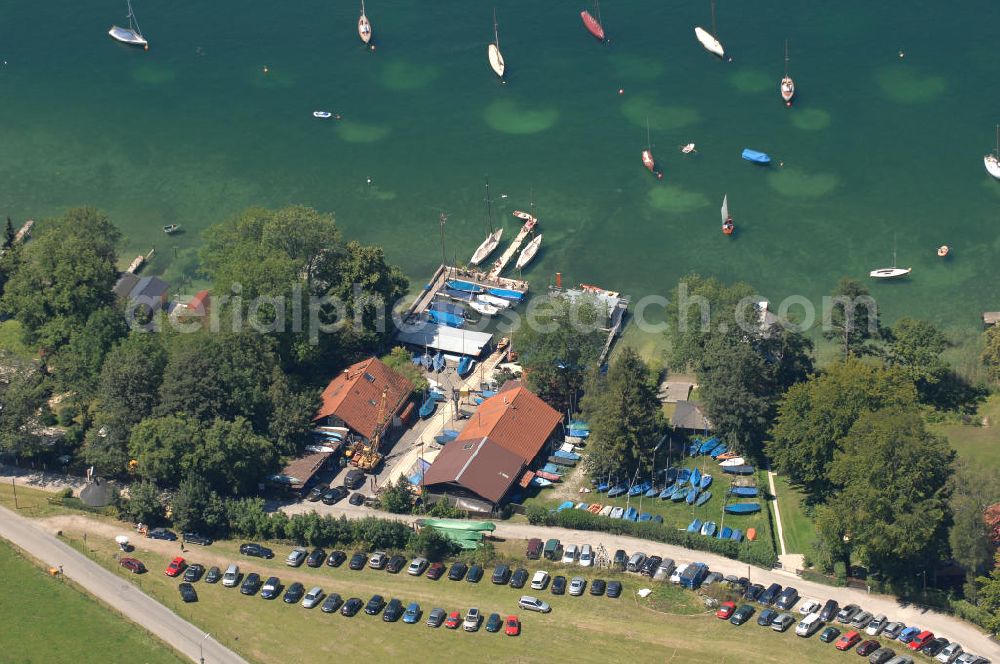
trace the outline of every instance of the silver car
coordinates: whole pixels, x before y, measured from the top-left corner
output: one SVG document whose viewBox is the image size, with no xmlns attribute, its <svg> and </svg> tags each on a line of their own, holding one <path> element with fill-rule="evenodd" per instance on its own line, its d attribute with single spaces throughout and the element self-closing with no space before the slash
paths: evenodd
<svg viewBox="0 0 1000 664">
<path fill-rule="evenodd" d="M 963 652 L 962 646 L 959 643 L 951 642 L 934 658 L 943 664 L 950 664 L 956 660 Z"/>
<path fill-rule="evenodd" d="M 586 587 L 586 580 L 581 577 L 573 577 L 569 585 L 568 593 L 573 596 L 578 596 L 582 595 Z"/>
<path fill-rule="evenodd" d="M 784 632 L 796 622 L 794 617 L 788 613 L 782 613 L 774 618 L 771 623 L 771 628 L 775 631 Z"/>
<path fill-rule="evenodd" d="M 870 621 L 865 629 L 865 633 L 872 636 L 876 636 L 881 633 L 887 624 L 887 618 L 884 614 L 880 614 Z"/>
<path fill-rule="evenodd" d="M 321 587 L 315 586 L 309 590 L 303 598 L 301 604 L 304 608 L 311 609 L 318 605 L 321 602 L 325 595 Z"/>
<path fill-rule="evenodd" d="M 294 548 L 288 555 L 285 562 L 287 566 L 297 567 L 302 565 L 308 555 L 308 551 L 303 548 Z"/>
<path fill-rule="evenodd" d="M 894 621 L 886 624 L 882 632 L 882 636 L 891 640 L 895 640 L 906 627 L 905 623 Z"/>
</svg>

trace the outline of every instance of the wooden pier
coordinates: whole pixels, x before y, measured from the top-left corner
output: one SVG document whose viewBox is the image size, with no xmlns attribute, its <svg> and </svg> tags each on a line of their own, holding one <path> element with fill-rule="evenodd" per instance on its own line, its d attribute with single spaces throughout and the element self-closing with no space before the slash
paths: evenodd
<svg viewBox="0 0 1000 664">
<path fill-rule="evenodd" d="M 526 293 L 529 287 L 526 281 L 498 277 L 490 273 L 485 273 L 479 270 L 459 268 L 445 265 L 440 265 L 428 283 L 420 292 L 408 308 L 403 317 L 404 321 L 411 320 L 413 316 L 423 314 L 441 291 L 449 280 L 461 280 L 477 284 L 485 289 L 494 288 L 501 288 Z"/>
<path fill-rule="evenodd" d="M 524 224 L 514 240 L 503 253 L 500 258 L 495 261 L 492 268 L 489 273 L 490 278 L 497 279 L 507 265 L 515 255 L 519 253 L 522 244 L 537 224 L 537 219 L 533 224 L 530 220 Z"/>
</svg>

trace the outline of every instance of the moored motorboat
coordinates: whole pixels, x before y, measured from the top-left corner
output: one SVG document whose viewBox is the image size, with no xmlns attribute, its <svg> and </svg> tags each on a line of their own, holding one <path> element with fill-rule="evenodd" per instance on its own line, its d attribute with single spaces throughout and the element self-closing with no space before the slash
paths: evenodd
<svg viewBox="0 0 1000 664">
<path fill-rule="evenodd" d="M 536 256 L 542 240 L 542 234 L 539 234 L 526 245 L 521 251 L 515 265 L 516 269 L 522 269 Z"/>
<path fill-rule="evenodd" d="M 733 219 L 728 208 L 728 198 L 726 193 L 723 201 L 721 210 L 722 224 L 722 231 L 724 235 L 730 236 L 734 234 L 735 226 Z"/>
<path fill-rule="evenodd" d="M 358 35 L 362 42 L 366 45 L 370 43 L 372 36 L 372 26 L 366 14 L 365 9 L 364 0 L 361 1 L 361 10 L 358 22 Z"/>
<path fill-rule="evenodd" d="M 987 171 L 991 176 L 997 179 L 1000 179 L 1000 125 L 996 125 L 996 130 L 997 140 L 995 152 L 984 157 L 984 164 Z"/>
<path fill-rule="evenodd" d="M 331 118 L 333 114 L 327 111 L 313 111 L 312 115 L 317 118 L 322 119 L 327 119 Z"/>
<path fill-rule="evenodd" d="M 180 224 L 169 224 L 163 226 L 163 231 L 167 234 L 172 234 L 176 232 L 180 229 Z"/>
<path fill-rule="evenodd" d="M 129 0 L 127 0 L 129 27 L 126 28 L 114 25 L 109 29 L 108 34 L 115 40 L 128 45 L 138 46 L 148 50 L 148 42 L 141 32 L 139 27 Z"/>
<path fill-rule="evenodd" d="M 492 317 L 499 312 L 499 308 L 495 306 L 479 300 L 471 300 L 468 304 L 469 307 L 483 315 Z"/>
<path fill-rule="evenodd" d="M 696 148 L 695 143 L 688 143 L 680 148 L 680 151 L 684 154 L 690 154 L 696 152 Z"/>
<path fill-rule="evenodd" d="M 605 38 L 605 33 L 600 20 L 600 11 L 599 2 L 595 1 L 595 11 L 597 18 L 591 15 L 589 11 L 581 11 L 581 18 L 586 28 L 594 37 L 603 42 Z"/>
<path fill-rule="evenodd" d="M 705 49 L 711 53 L 721 58 L 724 58 L 724 48 L 719 40 L 706 30 L 700 27 L 696 27 L 695 30 L 696 37 Z"/>
<path fill-rule="evenodd" d="M 937 255 L 942 258 L 948 256 L 950 249 L 948 245 L 941 245 L 937 250 Z"/>
<path fill-rule="evenodd" d="M 512 214 L 517 218 L 526 221 L 537 221 L 533 215 L 527 212 L 519 210 L 514 210 Z"/>
<path fill-rule="evenodd" d="M 741 156 L 745 160 L 761 164 L 769 164 L 771 160 L 770 156 L 766 153 L 751 149 L 745 148 L 742 152 Z"/>
<path fill-rule="evenodd" d="M 504 229 L 500 228 L 489 234 L 485 240 L 481 244 L 474 253 L 470 260 L 470 265 L 478 265 L 495 250 L 499 243 Z"/>
<path fill-rule="evenodd" d="M 495 37 L 494 42 L 490 43 L 488 47 L 488 57 L 490 65 L 495 74 L 502 79 L 505 71 L 505 62 L 499 49 L 498 28 L 496 18 L 496 13 L 494 8 L 494 27 Z"/>
</svg>

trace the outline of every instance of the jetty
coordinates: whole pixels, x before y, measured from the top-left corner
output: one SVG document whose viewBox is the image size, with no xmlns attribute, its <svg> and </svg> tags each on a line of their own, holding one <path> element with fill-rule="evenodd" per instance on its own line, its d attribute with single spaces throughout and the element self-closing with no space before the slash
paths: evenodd
<svg viewBox="0 0 1000 664">
<path fill-rule="evenodd" d="M 136 274 L 146 262 L 150 260 L 154 254 L 155 249 L 151 249 L 146 255 L 138 255 L 131 263 L 125 272 L 127 273 Z"/>
<path fill-rule="evenodd" d="M 489 273 L 490 278 L 498 279 L 504 269 L 514 256 L 518 254 L 524 241 L 537 225 L 537 219 L 533 218 L 527 221 L 513 241 L 503 253 L 494 263 Z"/>
<path fill-rule="evenodd" d="M 13 240 L 14 244 L 20 243 L 29 237 L 32 228 L 35 222 L 33 219 L 29 219 L 24 223 L 16 233 Z"/>
<path fill-rule="evenodd" d="M 580 284 L 580 288 L 574 289 L 569 288 L 565 289 L 558 286 L 549 286 L 550 295 L 564 297 L 575 303 L 580 298 L 588 297 L 593 299 L 598 306 L 604 305 L 606 317 L 602 321 L 600 330 L 606 333 L 607 337 L 599 357 L 599 364 L 604 365 L 616 339 L 623 328 L 630 299 L 627 295 L 590 285 Z"/>
</svg>

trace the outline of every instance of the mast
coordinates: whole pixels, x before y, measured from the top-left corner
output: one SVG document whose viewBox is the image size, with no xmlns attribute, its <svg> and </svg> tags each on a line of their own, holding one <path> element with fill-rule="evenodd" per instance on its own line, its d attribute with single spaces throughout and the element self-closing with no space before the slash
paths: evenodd
<svg viewBox="0 0 1000 664">
<path fill-rule="evenodd" d="M 495 40 L 494 42 L 498 51 L 499 51 L 499 47 L 498 30 L 495 6 L 493 9 L 494 28 L 495 36 Z"/>
<path fill-rule="evenodd" d="M 1000 159 L 1000 123 L 996 127 L 996 154 L 998 159 Z"/>
<path fill-rule="evenodd" d="M 789 60 L 788 51 L 788 41 L 786 38 L 785 43 L 785 77 L 789 76 L 788 75 L 788 64 Z"/>
<path fill-rule="evenodd" d="M 135 32 L 141 36 L 141 30 L 139 27 L 132 8 L 130 0 L 127 0 L 128 11 L 129 27 Z"/>
<path fill-rule="evenodd" d="M 650 128 L 648 119 L 648 115 L 646 118 L 647 132 L 647 151 L 648 149 L 651 153 L 651 147 Z"/>
<path fill-rule="evenodd" d="M 492 203 L 489 191 L 489 185 L 488 176 L 486 177 L 485 194 L 485 198 L 487 213 L 487 221 L 490 235 L 494 232 L 494 228 L 492 224 L 492 210 L 491 203 Z"/>
<path fill-rule="evenodd" d="M 365 9 L 364 0 L 361 0 L 361 15 L 364 16 L 366 15 Z"/>
<path fill-rule="evenodd" d="M 717 38 L 716 24 L 715 11 L 715 5 L 714 0 L 711 0 L 711 12 L 712 32 L 712 36 Z"/>
<path fill-rule="evenodd" d="M 595 9 L 597 16 L 597 21 L 600 26 L 601 23 L 601 16 L 600 11 L 599 0 L 595 0 Z"/>
</svg>

